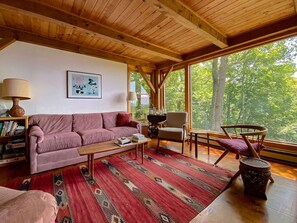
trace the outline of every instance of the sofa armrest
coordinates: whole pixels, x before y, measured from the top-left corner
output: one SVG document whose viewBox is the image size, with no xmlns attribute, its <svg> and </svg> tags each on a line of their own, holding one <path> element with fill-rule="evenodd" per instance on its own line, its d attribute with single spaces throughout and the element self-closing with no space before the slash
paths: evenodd
<svg viewBox="0 0 297 223">
<path fill-rule="evenodd" d="M 134 120 L 133 119 L 130 123 L 130 126 L 138 129 L 138 131 L 140 134 L 142 130 L 141 126 L 141 122 Z"/>
<path fill-rule="evenodd" d="M 1 205 L 0 210 L 0 216 L 1 222 L 6 223 L 20 223 L 18 222 L 27 223 L 38 223 L 43 222 L 54 223 L 55 221 L 58 210 L 57 203 L 54 196 L 48 193 L 41 191 L 33 190 L 31 191 L 25 192 Z"/>
<path fill-rule="evenodd" d="M 41 143 L 44 139 L 44 133 L 40 127 L 38 126 L 32 126 L 29 133 L 29 137 L 34 136 L 37 138 L 37 143 Z"/>
</svg>

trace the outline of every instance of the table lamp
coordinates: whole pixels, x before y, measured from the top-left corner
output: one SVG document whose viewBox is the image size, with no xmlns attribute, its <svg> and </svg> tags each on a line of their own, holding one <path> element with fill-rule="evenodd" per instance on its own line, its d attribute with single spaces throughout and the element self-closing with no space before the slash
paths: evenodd
<svg viewBox="0 0 297 223">
<path fill-rule="evenodd" d="M 15 117 L 20 117 L 24 115 L 25 114 L 25 110 L 21 107 L 19 105 L 19 101 L 22 100 L 26 100 L 31 98 L 29 81 L 21 79 L 13 78 L 3 79 L 2 94 L 2 98 L 5 99 L 12 99 L 13 103 L 13 104 L 12 108 L 8 112 L 10 116 Z"/>
<path fill-rule="evenodd" d="M 136 92 L 129 92 L 128 95 L 128 101 L 133 101 L 137 100 L 137 97 Z"/>
</svg>

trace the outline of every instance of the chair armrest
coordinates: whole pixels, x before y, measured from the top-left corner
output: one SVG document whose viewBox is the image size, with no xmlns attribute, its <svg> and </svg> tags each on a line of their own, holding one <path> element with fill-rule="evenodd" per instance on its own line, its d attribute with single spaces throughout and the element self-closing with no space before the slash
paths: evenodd
<svg viewBox="0 0 297 223">
<path fill-rule="evenodd" d="M 40 127 L 38 126 L 32 126 L 29 133 L 29 137 L 34 136 L 37 138 L 37 143 L 41 143 L 44 139 L 44 133 Z"/>
</svg>

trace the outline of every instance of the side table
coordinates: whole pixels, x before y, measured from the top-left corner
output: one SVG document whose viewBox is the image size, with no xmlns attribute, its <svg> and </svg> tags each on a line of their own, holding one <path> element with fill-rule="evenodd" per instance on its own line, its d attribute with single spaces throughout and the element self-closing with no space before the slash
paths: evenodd
<svg viewBox="0 0 297 223">
<path fill-rule="evenodd" d="M 207 139 L 208 149 L 208 156 L 209 154 L 209 133 L 207 131 L 203 130 L 191 129 L 189 133 L 190 137 L 190 152 L 192 149 L 192 140 L 194 135 L 195 142 L 194 140 L 195 144 L 195 158 L 198 158 L 198 140 L 199 136 L 197 135 L 202 134 L 206 135 Z"/>
<path fill-rule="evenodd" d="M 256 196 L 262 198 L 267 199 L 265 192 L 268 181 L 271 176 L 270 167 L 270 163 L 264 160 L 258 158 L 250 157 L 245 157 L 240 159 L 240 172 L 243 180 L 244 186 L 244 193 Z"/>
<path fill-rule="evenodd" d="M 155 115 L 151 114 L 147 116 L 147 118 L 150 123 L 148 127 L 148 135 L 150 138 L 154 138 L 157 137 L 158 133 L 158 128 L 160 124 L 166 120 L 166 115 Z"/>
</svg>

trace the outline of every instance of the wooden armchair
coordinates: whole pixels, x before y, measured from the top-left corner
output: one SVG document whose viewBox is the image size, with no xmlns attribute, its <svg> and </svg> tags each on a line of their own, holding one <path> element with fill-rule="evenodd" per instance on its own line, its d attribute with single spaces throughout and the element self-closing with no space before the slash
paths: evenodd
<svg viewBox="0 0 297 223">
<path fill-rule="evenodd" d="M 214 164 L 215 165 L 225 157 L 229 152 L 233 152 L 236 154 L 236 158 L 239 159 L 239 157 L 246 156 L 251 157 L 260 158 L 260 153 L 265 147 L 263 144 L 266 135 L 268 131 L 266 127 L 255 125 L 248 125 L 241 124 L 237 125 L 225 125 L 221 127 L 225 134 L 227 138 L 221 139 L 216 140 L 220 146 L 225 149 L 224 153 L 220 156 Z M 270 178 L 273 183 L 273 180 L 270 176 Z M 239 171 L 238 173 L 235 175 L 239 175 Z"/>
<path fill-rule="evenodd" d="M 184 145 L 187 133 L 186 134 L 187 124 L 187 112 L 168 112 L 166 117 L 166 121 L 162 124 L 166 127 L 163 127 L 159 128 L 158 135 L 157 151 L 159 148 L 160 140 L 165 140 L 169 141 L 182 142 L 182 154 L 184 150 Z"/>
<path fill-rule="evenodd" d="M 217 141 L 221 147 L 225 149 L 224 153 L 222 154 L 214 164 L 215 165 L 230 152 L 236 153 L 236 157 L 237 159 L 242 156 L 250 156 L 260 158 L 260 153 L 264 148 L 263 142 L 268 131 L 266 127 L 254 125 L 248 125 L 240 124 L 238 125 L 225 125 L 221 127 L 225 134 L 228 139 L 218 139 Z"/>
</svg>

